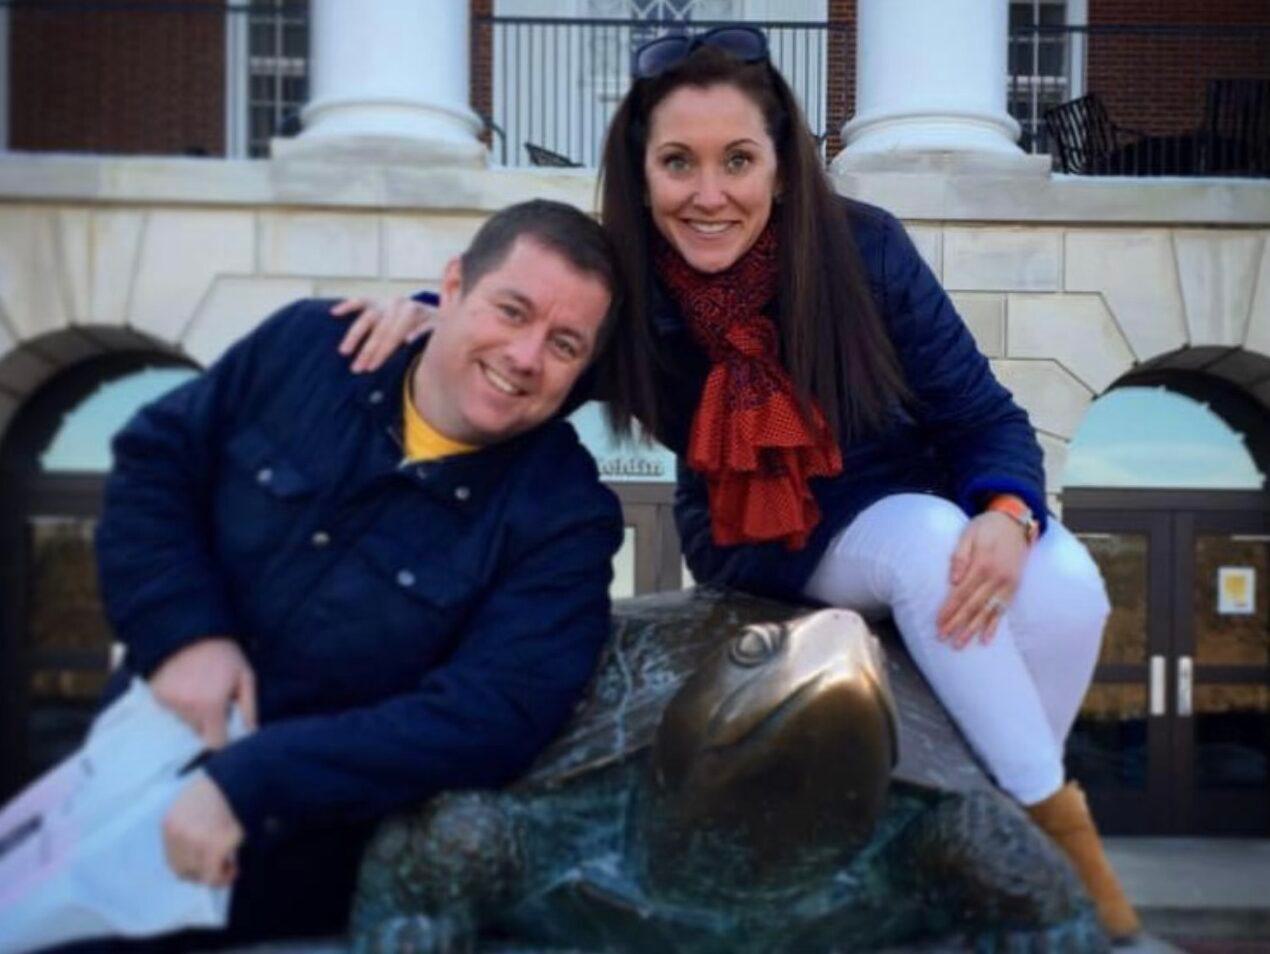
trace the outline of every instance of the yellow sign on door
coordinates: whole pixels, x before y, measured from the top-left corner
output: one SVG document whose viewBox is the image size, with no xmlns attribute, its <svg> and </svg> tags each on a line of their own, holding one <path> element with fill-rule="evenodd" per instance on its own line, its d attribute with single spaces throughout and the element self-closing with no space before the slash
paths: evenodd
<svg viewBox="0 0 1270 954">
<path fill-rule="evenodd" d="M 1225 615 L 1248 615 L 1255 612 L 1255 567 L 1219 567 L 1218 580 L 1218 613 Z"/>
</svg>

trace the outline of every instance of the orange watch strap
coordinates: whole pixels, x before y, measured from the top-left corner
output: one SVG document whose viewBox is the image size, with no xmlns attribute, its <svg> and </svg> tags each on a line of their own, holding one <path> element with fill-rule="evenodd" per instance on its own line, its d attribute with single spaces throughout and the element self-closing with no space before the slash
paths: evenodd
<svg viewBox="0 0 1270 954">
<path fill-rule="evenodd" d="M 991 499 L 987 505 L 986 510 L 1005 514 L 1015 520 L 1023 530 L 1029 544 L 1033 543 L 1039 534 L 1039 525 L 1030 507 L 1018 496 L 1011 494 L 998 494 Z"/>
</svg>

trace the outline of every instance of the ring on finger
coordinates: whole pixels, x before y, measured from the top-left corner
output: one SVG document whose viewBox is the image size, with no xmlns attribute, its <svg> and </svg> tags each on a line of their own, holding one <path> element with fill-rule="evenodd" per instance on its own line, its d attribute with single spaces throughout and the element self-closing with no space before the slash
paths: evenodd
<svg viewBox="0 0 1270 954">
<path fill-rule="evenodd" d="M 993 596 L 986 602 L 985 609 L 992 615 L 998 615 L 1004 612 L 1007 606 L 1006 601 L 999 597 Z"/>
</svg>

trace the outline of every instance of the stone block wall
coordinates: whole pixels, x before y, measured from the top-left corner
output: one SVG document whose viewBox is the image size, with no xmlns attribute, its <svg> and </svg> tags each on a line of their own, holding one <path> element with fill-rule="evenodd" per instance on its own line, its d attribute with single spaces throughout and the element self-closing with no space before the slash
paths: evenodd
<svg viewBox="0 0 1270 954">
<path fill-rule="evenodd" d="M 591 209 L 595 181 L 583 171 L 453 170 L 408 174 L 405 170 L 182 161 L 11 159 L 0 163 L 0 425 L 61 366 L 112 349 L 151 347 L 205 365 L 276 308 L 300 296 L 395 295 L 437 284 L 447 259 L 461 250 L 488 214 L 509 203 L 545 194 Z M 1067 447 L 1093 399 L 1138 366 L 1162 358 L 1224 373 L 1270 409 L 1270 381 L 1257 376 L 1270 349 L 1270 189 L 1254 183 L 1076 183 L 1047 179 L 1023 182 L 1010 215 L 991 211 L 1007 185 L 967 176 L 930 174 L 845 180 L 848 192 L 892 207 L 905 221 L 919 250 L 944 285 L 1000 378 L 1028 411 L 1042 438 L 1050 494 L 1060 491 Z"/>
</svg>

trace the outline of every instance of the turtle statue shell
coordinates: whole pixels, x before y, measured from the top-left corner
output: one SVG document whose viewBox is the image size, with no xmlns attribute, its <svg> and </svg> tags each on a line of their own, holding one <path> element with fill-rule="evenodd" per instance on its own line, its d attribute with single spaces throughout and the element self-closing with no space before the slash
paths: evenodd
<svg viewBox="0 0 1270 954">
<path fill-rule="evenodd" d="M 666 704 L 701 661 L 725 639 L 752 623 L 785 621 L 807 613 L 807 608 L 736 592 L 699 588 L 620 600 L 614 604 L 612 636 L 601 657 L 590 686 L 562 735 L 542 753 L 517 787 L 528 790 L 556 786 L 577 775 L 627 758 L 650 744 Z M 898 712 L 899 760 L 892 774 L 894 780 L 943 791 L 971 791 L 993 788 L 992 783 L 916 667 L 895 630 L 888 622 L 872 627 L 885 648 L 889 681 Z"/>
</svg>

